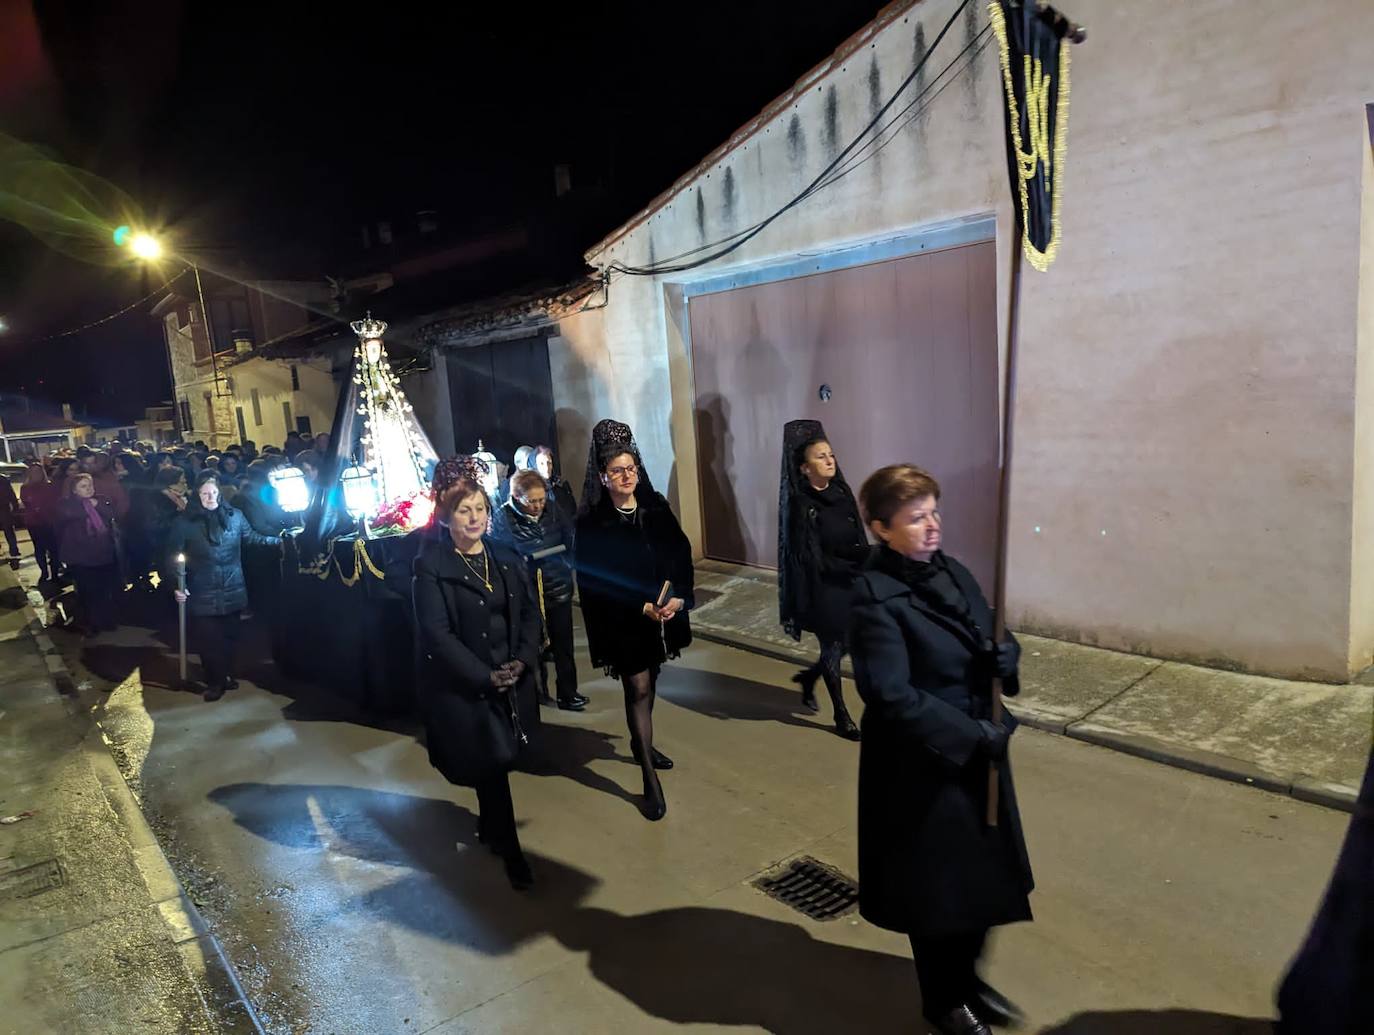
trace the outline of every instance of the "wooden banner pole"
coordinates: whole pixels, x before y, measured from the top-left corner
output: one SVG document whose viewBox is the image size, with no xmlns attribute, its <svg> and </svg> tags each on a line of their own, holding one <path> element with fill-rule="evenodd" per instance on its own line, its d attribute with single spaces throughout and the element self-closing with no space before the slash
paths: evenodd
<svg viewBox="0 0 1374 1035">
<path fill-rule="evenodd" d="M 1006 576 L 1009 532 L 1009 508 L 1015 421 L 1015 408 L 1024 229 L 1018 210 L 1013 221 L 1008 307 L 1007 346 L 1004 373 L 1001 459 L 998 482 L 998 527 L 993 606 L 993 644 L 1000 644 L 1005 634 Z M 998 825 L 999 801 L 999 767 L 995 760 L 989 763 L 986 822 L 991 828 Z M 991 716 L 992 722 L 1001 722 L 1003 714 L 1002 680 L 994 675 L 992 683 Z"/>
</svg>

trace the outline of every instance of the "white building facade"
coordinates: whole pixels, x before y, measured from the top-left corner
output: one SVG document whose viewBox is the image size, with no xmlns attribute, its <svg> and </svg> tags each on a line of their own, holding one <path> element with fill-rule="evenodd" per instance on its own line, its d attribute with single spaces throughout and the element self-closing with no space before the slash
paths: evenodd
<svg viewBox="0 0 1374 1035">
<path fill-rule="evenodd" d="M 1374 472 L 1374 166 L 1371 162 L 1374 4 L 1350 0 L 1303 6 L 1275 0 L 1165 0 L 1149 5 L 1065 0 L 1066 13 L 1090 27 L 1089 42 L 1074 49 L 1061 253 L 1048 274 L 1025 272 L 1010 543 L 1009 620 L 1017 628 L 1116 649 L 1289 677 L 1343 680 L 1374 658 Z M 775 528 L 780 425 L 797 416 L 825 420 L 852 485 L 882 462 L 917 461 L 943 481 L 949 549 L 988 571 L 1007 313 L 1012 208 L 1004 146 L 1000 67 L 982 3 L 898 2 L 586 257 L 611 277 L 606 306 L 563 319 L 550 345 L 563 467 L 578 484 L 590 426 L 608 415 L 633 425 L 654 482 L 667 490 L 699 554 L 767 566 Z M 955 11 L 954 25 L 890 114 L 924 98 L 831 182 L 726 257 L 696 269 L 641 278 L 614 271 L 705 254 L 774 214 L 820 176 L 922 60 Z"/>
</svg>

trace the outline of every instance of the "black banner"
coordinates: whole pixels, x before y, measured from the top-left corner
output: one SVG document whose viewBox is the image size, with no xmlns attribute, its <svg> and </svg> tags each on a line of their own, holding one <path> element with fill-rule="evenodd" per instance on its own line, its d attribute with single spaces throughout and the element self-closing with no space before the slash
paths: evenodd
<svg viewBox="0 0 1374 1035">
<path fill-rule="evenodd" d="M 1031 1 L 991 0 L 989 7 L 991 25 L 999 43 L 1006 108 L 1007 151 L 1012 193 L 1023 231 L 1024 254 L 1034 268 L 1044 272 L 1055 259 L 1060 241 L 1060 211 L 1066 150 L 1069 99 L 1070 23 L 1051 7 L 1041 7 Z"/>
</svg>

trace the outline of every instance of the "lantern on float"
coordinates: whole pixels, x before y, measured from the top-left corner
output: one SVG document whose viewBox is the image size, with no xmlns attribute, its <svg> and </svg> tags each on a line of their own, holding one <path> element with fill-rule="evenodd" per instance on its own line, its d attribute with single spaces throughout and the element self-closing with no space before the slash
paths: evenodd
<svg viewBox="0 0 1374 1035">
<path fill-rule="evenodd" d="M 289 513 L 301 513 L 309 507 L 309 490 L 303 473 L 298 467 L 279 467 L 269 474 L 269 480 L 276 493 L 279 507 Z"/>
<path fill-rule="evenodd" d="M 361 520 L 375 513 L 381 502 L 376 479 L 372 471 L 361 465 L 355 464 L 344 471 L 341 479 L 346 509 L 355 520 Z"/>
</svg>

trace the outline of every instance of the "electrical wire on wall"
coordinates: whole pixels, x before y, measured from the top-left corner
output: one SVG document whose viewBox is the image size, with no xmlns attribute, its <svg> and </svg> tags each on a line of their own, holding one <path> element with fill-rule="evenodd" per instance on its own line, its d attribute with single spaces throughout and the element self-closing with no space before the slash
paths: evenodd
<svg viewBox="0 0 1374 1035">
<path fill-rule="evenodd" d="M 806 188 L 765 219 L 734 234 L 676 255 L 650 266 L 632 266 L 616 261 L 603 269 L 603 281 L 609 285 L 611 274 L 638 276 L 654 276 L 687 271 L 713 262 L 737 250 L 787 212 L 821 190 L 831 185 L 878 153 L 902 129 L 920 116 L 954 79 L 948 81 L 917 110 L 913 110 L 952 68 L 971 50 L 978 47 L 965 68 L 970 67 L 986 46 L 989 31 L 986 26 L 946 65 L 939 75 L 885 125 L 873 133 L 901 96 L 919 76 L 936 52 L 956 21 L 973 0 L 964 0 L 955 9 L 930 47 L 903 82 L 870 121 Z M 712 249 L 711 253 L 684 263 L 678 260 Z M 898 122 L 902 123 L 886 140 L 882 137 Z M 876 149 L 862 158 L 863 152 L 876 145 Z"/>
</svg>

